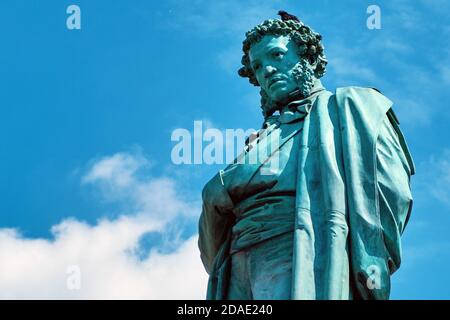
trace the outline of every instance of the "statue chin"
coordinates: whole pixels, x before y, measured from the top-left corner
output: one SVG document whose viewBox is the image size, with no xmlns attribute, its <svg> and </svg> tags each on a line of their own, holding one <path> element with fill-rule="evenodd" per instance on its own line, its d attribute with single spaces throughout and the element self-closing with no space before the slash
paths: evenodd
<svg viewBox="0 0 450 320">
<path fill-rule="evenodd" d="M 282 105 L 287 102 L 289 102 L 289 99 L 291 95 L 299 90 L 300 89 L 296 88 L 288 92 L 284 92 L 276 93 L 270 96 L 270 100 L 274 102 L 272 103 L 275 105 Z"/>
<path fill-rule="evenodd" d="M 285 105 L 290 102 L 296 100 L 303 99 L 305 96 L 305 91 L 298 87 L 290 92 L 273 98 L 268 95 L 263 91 L 261 91 L 262 100 L 261 98 L 263 113 L 265 116 L 269 116 L 278 111 Z M 306 94 L 307 97 L 310 94 Z M 310 93 L 311 88 L 309 88 Z"/>
</svg>

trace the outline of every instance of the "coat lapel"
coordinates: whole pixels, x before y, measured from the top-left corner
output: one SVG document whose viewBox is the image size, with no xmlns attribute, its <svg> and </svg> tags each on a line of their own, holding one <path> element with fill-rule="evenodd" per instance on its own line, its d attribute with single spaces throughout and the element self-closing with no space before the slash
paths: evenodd
<svg viewBox="0 0 450 320">
<path fill-rule="evenodd" d="M 236 178 L 239 180 L 240 185 L 244 180 L 247 185 L 261 169 L 261 174 L 266 175 L 272 174 L 271 168 L 275 173 L 276 172 L 278 161 L 277 157 L 279 153 L 278 152 L 285 144 L 301 131 L 303 127 L 302 121 L 298 126 L 290 130 L 281 130 L 278 124 L 274 124 L 266 130 L 266 132 L 261 135 L 256 139 L 248 144 L 237 158 L 233 164 L 229 165 L 226 169 L 221 171 L 221 177 L 224 185 L 230 188 Z"/>
</svg>

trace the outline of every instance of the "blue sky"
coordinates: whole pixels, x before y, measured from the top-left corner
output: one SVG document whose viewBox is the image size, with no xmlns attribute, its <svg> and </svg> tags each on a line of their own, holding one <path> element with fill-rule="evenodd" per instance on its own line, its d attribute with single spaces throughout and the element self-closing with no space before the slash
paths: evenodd
<svg viewBox="0 0 450 320">
<path fill-rule="evenodd" d="M 237 75 L 241 57 L 241 45 L 245 31 L 267 18 L 275 18 L 279 8 L 294 13 L 323 36 L 329 64 L 323 83 L 329 89 L 351 85 L 376 87 L 392 100 L 417 167 L 417 175 L 413 177 L 414 210 L 403 238 L 403 265 L 393 277 L 392 299 L 450 299 L 450 239 L 450 164 L 449 127 L 450 45 L 449 2 L 444 0 L 338 1 L 325 0 L 283 1 L 143 1 L 41 1 L 5 0 L 0 3 L 0 27 L 3 31 L 0 54 L 0 232 L 0 261 L 7 261 L 0 278 L 1 297 L 115 297 L 128 296 L 141 298 L 202 297 L 206 280 L 195 252 L 196 225 L 200 206 L 200 192 L 205 183 L 222 165 L 174 165 L 171 161 L 171 132 L 177 128 L 193 129 L 194 120 L 201 120 L 209 126 L 219 128 L 257 128 L 261 125 L 258 91 Z M 85 285 L 77 292 L 64 289 L 67 264 L 82 265 Z M 366 26 L 367 8 L 371 3 L 381 7 L 381 30 L 369 30 Z M 81 30 L 68 30 L 66 8 L 72 4 L 78 5 L 82 11 Z M 190 269 L 184 274 L 176 270 L 173 282 L 162 284 L 160 280 L 180 258 Z M 108 280 L 122 273 L 130 275 L 111 290 Z M 178 279 L 186 279 L 190 274 L 192 279 L 183 292 L 176 292 Z M 96 267 L 102 265 L 107 270 L 104 281 L 97 280 Z"/>
</svg>

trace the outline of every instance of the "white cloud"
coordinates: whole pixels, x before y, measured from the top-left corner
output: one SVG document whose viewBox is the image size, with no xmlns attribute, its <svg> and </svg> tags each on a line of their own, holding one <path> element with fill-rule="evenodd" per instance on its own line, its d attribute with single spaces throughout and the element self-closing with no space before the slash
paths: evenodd
<svg viewBox="0 0 450 320">
<path fill-rule="evenodd" d="M 110 157 L 103 158 L 94 164 L 88 173 L 83 177 L 82 181 L 85 183 L 91 183 L 101 181 L 106 181 L 119 187 L 125 187 L 130 185 L 133 180 L 133 176 L 139 168 L 149 163 L 146 159 L 139 155 L 138 156 L 125 153 L 118 153 Z"/>
<path fill-rule="evenodd" d="M 181 215 L 191 217 L 198 214 L 198 209 L 195 205 L 180 198 L 181 194 L 177 194 L 177 183 L 171 178 L 165 176 L 159 177 L 148 176 L 145 169 L 148 169 L 150 162 L 139 151 L 133 154 L 127 153 L 118 153 L 112 156 L 102 158 L 96 161 L 82 178 L 83 184 L 89 184 L 99 191 L 102 198 L 107 201 L 121 203 L 125 205 L 128 211 L 124 213 L 142 216 L 149 220 L 160 223 L 166 223 L 171 220 L 177 215 Z"/>
<path fill-rule="evenodd" d="M 54 240 L 23 238 L 13 230 L 0 230 L 0 299 L 7 299 L 168 299 L 204 299 L 207 279 L 198 255 L 196 236 L 185 241 L 174 253 L 162 254 L 155 250 L 142 262 L 132 252 L 137 248 L 139 238 L 147 232 L 154 231 L 155 227 L 132 218 L 123 217 L 113 221 L 103 220 L 93 227 L 71 219 L 53 227 Z M 66 285 L 72 275 L 67 273 L 69 266 L 76 266 L 80 268 L 80 280 L 81 286 L 79 290 L 70 290 Z"/>
<path fill-rule="evenodd" d="M 193 204 L 181 198 L 175 181 L 167 177 L 152 178 L 143 176 L 140 172 L 149 162 L 139 154 L 119 153 L 112 156 L 101 159 L 94 163 L 82 180 L 84 184 L 88 183 L 99 189 L 106 199 L 130 204 L 128 215 L 122 215 L 115 219 L 101 219 L 94 225 L 69 218 L 51 228 L 53 239 L 35 239 L 22 237 L 19 231 L 12 229 L 0 229 L 0 299 L 45 299 L 49 298 L 68 299 L 201 299 L 205 297 L 207 276 L 200 261 L 197 245 L 197 235 L 183 241 L 178 238 L 171 239 L 177 250 L 163 254 L 160 247 L 154 245 L 146 258 L 140 259 L 137 253 L 142 249 L 139 244 L 142 237 L 151 232 L 158 232 L 163 234 L 172 228 L 174 220 L 183 216 L 192 217 L 193 212 L 199 213 Z M 67 286 L 67 282 L 75 275 L 67 273 L 69 266 L 77 266 L 81 273 L 81 289 L 71 291 Z"/>
</svg>

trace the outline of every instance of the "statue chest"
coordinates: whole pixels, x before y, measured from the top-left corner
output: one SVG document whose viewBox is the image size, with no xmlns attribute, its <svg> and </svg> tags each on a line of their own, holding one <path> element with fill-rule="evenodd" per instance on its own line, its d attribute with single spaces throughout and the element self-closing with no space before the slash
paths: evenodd
<svg viewBox="0 0 450 320">
<path fill-rule="evenodd" d="M 278 126 L 258 141 L 253 141 L 249 151 L 242 154 L 241 163 L 235 163 L 229 166 L 226 170 L 222 171 L 222 179 L 229 194 L 234 203 L 237 204 L 251 197 L 255 197 L 261 199 L 273 195 L 283 196 L 284 195 L 295 196 L 296 180 L 299 147 L 303 125 L 303 121 L 289 124 L 282 124 Z"/>
</svg>

